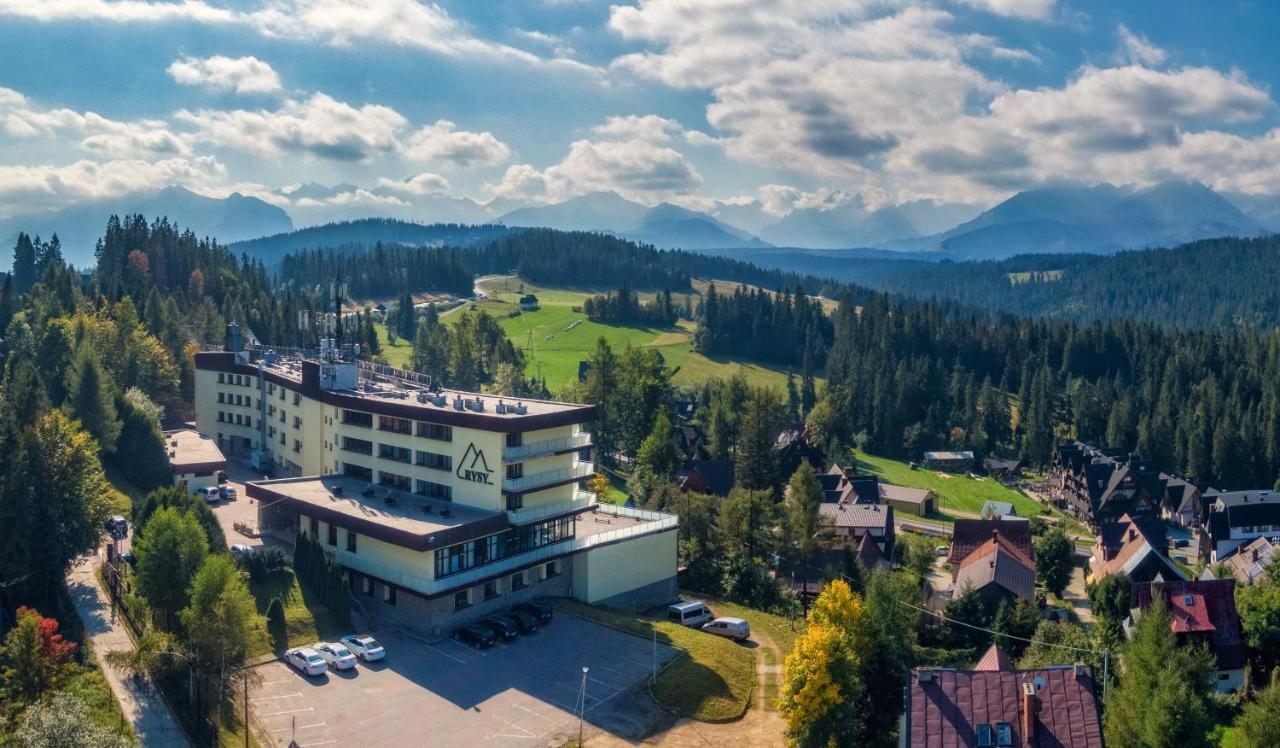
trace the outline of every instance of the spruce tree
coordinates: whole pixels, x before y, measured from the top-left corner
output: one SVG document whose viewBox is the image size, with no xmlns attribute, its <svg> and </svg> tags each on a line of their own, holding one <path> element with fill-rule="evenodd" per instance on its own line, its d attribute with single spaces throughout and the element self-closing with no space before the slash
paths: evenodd
<svg viewBox="0 0 1280 748">
<path fill-rule="evenodd" d="M 18 293 L 28 293 L 38 280 L 36 261 L 36 249 L 30 237 L 26 234 L 19 232 L 14 250 L 13 271 L 14 285 Z"/>
<path fill-rule="evenodd" d="M 97 357 L 90 346 L 82 345 L 76 355 L 69 377 L 66 407 L 70 416 L 80 421 L 84 429 L 97 440 L 102 453 L 112 453 L 121 429 L 117 415 L 110 380 L 102 369 Z"/>
<path fill-rule="evenodd" d="M 1209 745 L 1211 677 L 1215 667 L 1212 657 L 1203 646 L 1179 646 L 1170 625 L 1171 620 L 1162 595 L 1157 594 L 1137 624 L 1131 638 L 1121 651 L 1121 667 L 1117 685 L 1110 689 L 1104 713 L 1104 731 L 1106 744 L 1118 746 L 1146 746 L 1152 748 L 1178 748 Z"/>
</svg>

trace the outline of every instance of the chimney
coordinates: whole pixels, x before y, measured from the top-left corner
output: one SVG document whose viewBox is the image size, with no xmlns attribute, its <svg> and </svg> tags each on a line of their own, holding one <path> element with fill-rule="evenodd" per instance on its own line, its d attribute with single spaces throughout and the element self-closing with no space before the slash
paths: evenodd
<svg viewBox="0 0 1280 748">
<path fill-rule="evenodd" d="M 1085 669 L 1086 665 L 1082 662 L 1076 662 L 1073 666 L 1075 678 L 1079 678 L 1083 677 L 1085 673 Z"/>
<path fill-rule="evenodd" d="M 1259 552 L 1257 548 L 1253 548 L 1251 553 L 1252 557 L 1252 562 L 1258 562 L 1259 558 Z"/>
<path fill-rule="evenodd" d="M 1023 682 L 1022 725 L 1023 745 L 1029 748 L 1035 745 L 1035 733 L 1039 703 L 1034 684 L 1030 682 Z"/>
<path fill-rule="evenodd" d="M 1128 540 L 1133 541 L 1136 537 L 1136 530 L 1132 527 L 1130 527 L 1128 533 Z"/>
<path fill-rule="evenodd" d="M 992 541 L 998 541 L 999 537 L 999 528 L 993 528 L 992 533 Z"/>
</svg>

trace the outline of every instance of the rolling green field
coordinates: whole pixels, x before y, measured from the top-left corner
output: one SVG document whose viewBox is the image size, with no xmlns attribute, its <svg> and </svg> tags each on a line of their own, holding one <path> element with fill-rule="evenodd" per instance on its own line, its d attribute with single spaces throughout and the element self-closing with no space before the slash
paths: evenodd
<svg viewBox="0 0 1280 748">
<path fill-rule="evenodd" d="M 939 497 L 939 511 L 945 514 L 978 514 L 986 500 L 1012 503 L 1020 517 L 1030 517 L 1040 515 L 1042 507 L 1039 503 L 1012 489 L 1008 488 L 991 478 L 975 479 L 958 474 L 942 473 L 924 469 L 911 470 L 908 463 L 858 452 L 857 457 L 858 469 L 878 476 L 880 480 L 891 484 L 931 490 Z"/>
<path fill-rule="evenodd" d="M 579 309 L 592 292 L 536 287 L 517 278 L 497 277 L 479 281 L 489 298 L 444 314 L 440 318 L 447 324 L 454 324 L 461 316 L 473 310 L 483 310 L 496 317 L 509 338 L 525 353 L 527 375 L 545 380 L 553 393 L 576 382 L 579 362 L 588 359 L 601 336 L 617 351 L 630 346 L 652 347 L 659 351 L 673 374 L 673 383 L 687 385 L 698 384 L 712 378 L 726 378 L 740 372 L 755 386 L 785 387 L 786 371 L 758 363 L 709 357 L 692 350 L 693 324 L 685 321 L 672 328 L 637 327 L 605 324 L 589 321 Z M 383 354 L 391 366 L 408 367 L 411 356 L 410 341 L 398 340 L 394 346 L 389 343 L 385 326 L 379 323 L 377 327 Z M 525 293 L 536 293 L 541 307 L 536 311 L 518 313 L 518 299 Z M 686 296 L 674 295 L 675 303 L 683 306 Z"/>
</svg>

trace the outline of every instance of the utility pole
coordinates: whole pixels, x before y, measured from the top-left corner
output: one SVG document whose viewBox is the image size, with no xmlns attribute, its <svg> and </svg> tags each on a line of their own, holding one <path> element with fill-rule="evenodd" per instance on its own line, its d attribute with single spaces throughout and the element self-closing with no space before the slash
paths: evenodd
<svg viewBox="0 0 1280 748">
<path fill-rule="evenodd" d="M 578 740 L 578 746 L 581 748 L 583 741 L 583 722 L 585 717 L 586 697 L 587 675 L 589 668 L 585 666 L 582 668 L 583 676 L 580 691 L 579 729 Z"/>
<path fill-rule="evenodd" d="M 244 742 L 245 748 L 250 748 L 250 730 L 249 699 L 249 684 L 248 671 L 246 668 L 243 673 L 244 707 Z"/>
</svg>

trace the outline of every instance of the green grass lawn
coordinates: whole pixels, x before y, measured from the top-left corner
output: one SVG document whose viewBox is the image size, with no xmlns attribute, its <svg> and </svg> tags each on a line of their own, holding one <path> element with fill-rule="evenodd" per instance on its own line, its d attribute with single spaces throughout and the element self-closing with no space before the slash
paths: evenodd
<svg viewBox="0 0 1280 748">
<path fill-rule="evenodd" d="M 260 616 L 258 634 L 251 649 L 250 656 L 254 657 L 273 652 L 279 654 L 291 647 L 311 644 L 319 641 L 330 640 L 348 632 L 342 629 L 327 608 L 307 589 L 300 585 L 292 570 L 287 569 L 272 574 L 261 580 L 250 582 L 250 590 L 254 596 Z M 275 638 L 268 632 L 265 614 L 273 597 L 280 597 L 284 605 L 285 625 L 283 636 Z"/>
<path fill-rule="evenodd" d="M 397 338 L 394 346 L 390 341 L 386 325 L 381 322 L 374 322 L 380 347 L 380 354 L 386 358 L 388 365 L 398 368 L 406 369 L 410 368 L 412 353 L 412 341 Z"/>
<path fill-rule="evenodd" d="M 943 473 L 941 478 L 935 471 L 923 469 L 911 470 L 907 463 L 893 459 L 857 453 L 857 469 L 877 475 L 883 481 L 895 485 L 929 489 L 939 497 L 938 511 L 949 516 L 954 512 L 979 513 L 985 501 L 990 500 L 1011 503 L 1021 517 L 1032 517 L 1040 514 L 1042 505 L 1020 493 L 1004 486 L 992 478 L 977 480 L 959 474 Z"/>
<path fill-rule="evenodd" d="M 679 647 L 685 650 L 661 672 L 651 688 L 652 695 L 659 704 L 679 715 L 710 722 L 722 722 L 739 718 L 746 710 L 756 683 L 755 650 L 728 640 L 660 619 L 625 614 L 594 607 L 569 599 L 557 599 L 553 604 L 565 611 L 649 639 L 656 633 L 658 642 Z"/>
</svg>

